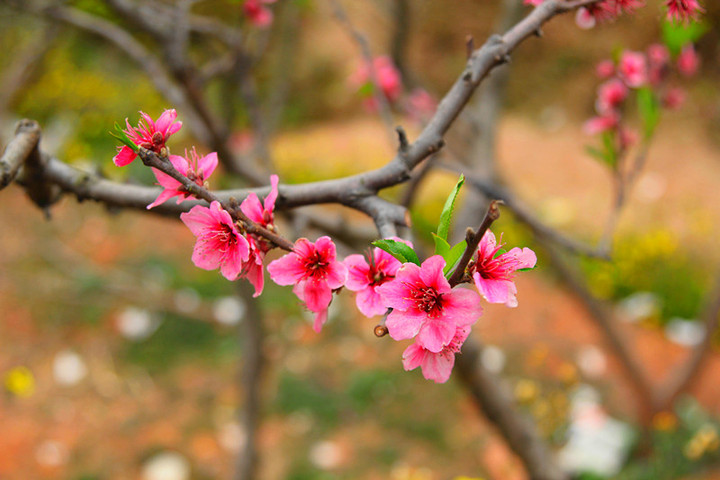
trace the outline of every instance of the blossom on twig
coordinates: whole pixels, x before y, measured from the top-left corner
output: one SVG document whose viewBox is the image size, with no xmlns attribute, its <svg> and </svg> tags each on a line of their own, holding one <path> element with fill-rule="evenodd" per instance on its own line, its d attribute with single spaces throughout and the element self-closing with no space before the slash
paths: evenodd
<svg viewBox="0 0 720 480">
<path fill-rule="evenodd" d="M 207 179 L 212 175 L 218 164 L 217 152 L 213 152 L 203 157 L 198 156 L 194 147 L 189 154 L 186 150 L 185 157 L 174 155 L 170 155 L 169 160 L 177 171 L 198 185 L 204 187 Z M 163 203 L 173 197 L 178 196 L 178 204 L 190 197 L 191 195 L 182 183 L 159 170 L 155 168 L 151 168 L 158 182 L 164 189 L 152 204 L 147 206 L 147 210 Z"/>
<path fill-rule="evenodd" d="M 421 366 L 423 377 L 428 380 L 432 380 L 438 383 L 445 383 L 449 378 L 455 363 L 455 355 L 460 352 L 461 347 L 467 338 L 470 332 L 470 327 L 458 327 L 452 340 L 439 352 L 432 352 L 416 342 L 407 347 L 403 353 L 402 357 L 404 370 L 409 371 Z"/>
<path fill-rule="evenodd" d="M 124 132 L 132 142 L 141 147 L 156 153 L 160 153 L 169 137 L 181 129 L 182 122 L 176 120 L 177 114 L 174 109 L 168 109 L 163 112 L 156 122 L 148 115 L 141 111 L 141 119 L 137 127 L 131 127 L 126 117 L 126 128 Z M 132 162 L 138 155 L 128 146 L 118 147 L 118 153 L 112 158 L 115 165 L 119 167 L 125 166 Z"/>
</svg>

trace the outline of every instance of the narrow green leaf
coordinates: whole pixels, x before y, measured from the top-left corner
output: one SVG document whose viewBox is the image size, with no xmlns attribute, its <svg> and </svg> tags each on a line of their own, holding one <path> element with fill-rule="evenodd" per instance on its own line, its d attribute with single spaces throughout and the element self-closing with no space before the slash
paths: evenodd
<svg viewBox="0 0 720 480">
<path fill-rule="evenodd" d="M 137 153 L 139 148 L 135 143 L 131 141 L 127 135 L 120 126 L 119 124 L 115 123 L 115 132 L 111 131 L 108 133 L 112 136 L 131 149 Z"/>
<path fill-rule="evenodd" d="M 447 240 L 450 224 L 455 206 L 455 203 L 460 190 L 465 180 L 464 175 L 461 174 L 457 183 L 451 192 L 446 201 L 441 214 L 438 226 L 437 233 L 438 237 Z"/>
<path fill-rule="evenodd" d="M 677 22 L 667 21 L 663 23 L 662 30 L 663 41 L 670 51 L 673 56 L 678 55 L 683 47 L 690 43 L 696 43 L 709 29 L 708 24 L 697 22 L 691 22 L 687 24 Z"/>
<path fill-rule="evenodd" d="M 435 244 L 435 249 L 434 253 L 437 255 L 440 255 L 447 260 L 447 255 L 450 251 L 451 248 L 448 242 L 434 233 L 431 233 L 433 239 Z"/>
<path fill-rule="evenodd" d="M 660 119 L 660 103 L 656 96 L 651 89 L 646 87 L 638 90 L 637 96 L 637 100 L 639 115 L 643 124 L 643 134 L 645 139 L 651 138 Z"/>
<path fill-rule="evenodd" d="M 603 150 L 603 159 L 607 165 L 614 169 L 617 167 L 617 162 L 618 156 L 617 147 L 616 136 L 614 131 L 607 131 L 602 134 Z"/>
<path fill-rule="evenodd" d="M 400 261 L 407 264 L 409 262 L 414 263 L 419 266 L 421 263 L 415 251 L 405 243 L 388 239 L 383 239 L 372 242 L 373 245 L 387 252 Z"/>
<path fill-rule="evenodd" d="M 444 257 L 446 261 L 446 265 L 444 269 L 444 273 L 447 277 L 447 275 L 454 270 L 454 268 L 462 256 L 465 251 L 467 247 L 467 243 L 464 239 L 463 241 L 457 244 L 451 248 L 446 257 Z"/>
<path fill-rule="evenodd" d="M 535 269 L 537 265 L 536 266 L 523 268 L 520 268 L 515 271 L 519 272 L 530 271 Z"/>
</svg>

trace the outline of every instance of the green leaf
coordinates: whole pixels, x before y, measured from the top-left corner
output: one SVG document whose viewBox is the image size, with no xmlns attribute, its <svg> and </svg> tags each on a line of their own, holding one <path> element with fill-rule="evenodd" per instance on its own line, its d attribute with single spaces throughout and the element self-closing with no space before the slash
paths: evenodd
<svg viewBox="0 0 720 480">
<path fill-rule="evenodd" d="M 435 249 L 434 253 L 437 255 L 440 255 L 447 260 L 447 255 L 450 251 L 451 248 L 449 243 L 445 239 L 440 237 L 436 234 L 431 232 L 431 234 L 435 244 Z"/>
<path fill-rule="evenodd" d="M 373 96 L 374 91 L 374 87 L 373 82 L 369 81 L 360 86 L 358 90 L 358 92 L 362 98 L 369 98 Z"/>
<path fill-rule="evenodd" d="M 618 153 L 616 147 L 616 136 L 614 131 L 607 131 L 602 134 L 603 150 L 603 159 L 607 165 L 614 169 L 617 167 Z"/>
<path fill-rule="evenodd" d="M 709 29 L 707 24 L 699 22 L 691 22 L 687 24 L 681 23 L 676 23 L 669 21 L 663 22 L 662 31 L 663 41 L 670 51 L 673 56 L 677 56 L 685 45 L 697 42 Z"/>
<path fill-rule="evenodd" d="M 652 136 L 659 121 L 660 115 L 660 102 L 650 88 L 645 87 L 638 90 L 637 96 L 637 100 L 639 115 L 643 124 L 643 134 L 645 139 L 649 139 Z"/>
<path fill-rule="evenodd" d="M 138 152 L 139 148 L 134 142 L 132 142 L 119 124 L 115 123 L 115 132 L 111 131 L 109 134 L 131 149 L 136 153 Z"/>
<path fill-rule="evenodd" d="M 465 180 L 464 175 L 461 174 L 458 181 L 448 197 L 443 208 L 437 230 L 437 236 L 445 240 L 447 240 L 450 224 L 455 206 L 455 203 L 460 190 Z"/>
<path fill-rule="evenodd" d="M 521 272 L 534 270 L 535 269 L 537 265 L 536 265 L 532 267 L 520 268 L 515 271 L 517 272 Z"/>
<path fill-rule="evenodd" d="M 373 245 L 387 252 L 400 261 L 404 263 L 410 262 L 419 266 L 421 263 L 415 251 L 405 243 L 389 239 L 383 239 L 372 242 Z"/>
<path fill-rule="evenodd" d="M 452 247 L 446 256 L 444 257 L 446 261 L 446 265 L 443 272 L 446 276 L 452 271 L 462 256 L 465 251 L 467 247 L 467 243 L 464 239 L 463 241 Z"/>
</svg>

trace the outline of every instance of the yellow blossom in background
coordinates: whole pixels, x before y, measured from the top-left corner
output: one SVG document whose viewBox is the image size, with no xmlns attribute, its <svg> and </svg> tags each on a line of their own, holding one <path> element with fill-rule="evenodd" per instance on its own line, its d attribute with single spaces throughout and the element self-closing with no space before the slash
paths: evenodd
<svg viewBox="0 0 720 480">
<path fill-rule="evenodd" d="M 529 403 L 536 399 L 540 392 L 538 385 L 534 381 L 526 379 L 520 379 L 515 386 L 514 393 L 516 400 L 521 403 Z"/>
<path fill-rule="evenodd" d="M 452 480 L 484 480 L 483 478 L 479 477 L 471 477 L 463 476 L 460 476 L 456 477 Z"/>
<path fill-rule="evenodd" d="M 677 427 L 678 421 L 676 416 L 671 412 L 667 411 L 663 411 L 658 413 L 653 417 L 652 422 L 653 428 L 660 431 L 669 431 L 673 430 Z"/>
<path fill-rule="evenodd" d="M 33 374 L 27 367 L 21 366 L 17 366 L 8 371 L 5 376 L 4 382 L 6 390 L 19 397 L 29 397 L 35 392 L 35 380 Z"/>
<path fill-rule="evenodd" d="M 433 476 L 430 470 L 426 468 L 417 468 L 406 465 L 401 465 L 394 468 L 391 473 L 392 480 L 432 480 Z"/>
</svg>

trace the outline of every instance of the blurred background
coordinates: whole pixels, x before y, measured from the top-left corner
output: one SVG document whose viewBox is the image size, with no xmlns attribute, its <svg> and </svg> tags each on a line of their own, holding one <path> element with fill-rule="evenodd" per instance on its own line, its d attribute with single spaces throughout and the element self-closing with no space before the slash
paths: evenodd
<svg viewBox="0 0 720 480">
<path fill-rule="evenodd" d="M 233 282 L 194 267 L 190 259 L 194 238 L 178 220 L 113 209 L 68 197 L 52 207 L 49 221 L 16 184 L 0 193 L 0 479 L 26 478 L 183 480 L 233 478 L 236 460 L 249 438 L 243 415 L 248 387 L 241 374 L 247 349 L 260 349 L 266 362 L 259 387 L 258 479 L 322 479 L 349 478 L 424 480 L 455 478 L 529 479 L 521 464 L 454 378 L 440 386 L 402 369 L 401 354 L 406 345 L 372 335 L 375 321 L 361 317 L 347 291 L 333 301 L 329 323 L 318 336 L 290 290 L 268 283 L 258 302 L 265 330 L 249 345 L 246 317 L 256 309 Z M 483 366 L 497 374 L 576 478 L 670 479 L 675 478 L 720 479 L 720 359 L 717 332 L 705 329 L 701 321 L 720 263 L 720 109 L 719 4 L 705 1 L 704 34 L 695 44 L 702 61 L 698 75 L 683 84 L 687 99 L 680 109 L 664 113 L 642 171 L 617 224 L 612 261 L 572 257 L 591 293 L 610 305 L 626 341 L 653 383 L 660 384 L 708 337 L 712 345 L 695 382 L 668 408 L 644 418 L 634 390 L 583 303 L 569 292 L 540 250 L 539 268 L 517 277 L 519 308 L 489 305 L 473 333 L 484 341 Z M 285 184 L 349 175 L 384 165 L 396 151 L 383 120 L 351 77 L 363 63 L 362 49 L 351 33 L 362 32 L 373 55 L 390 55 L 403 77 L 405 100 L 416 87 L 439 100 L 465 67 L 467 34 L 480 46 L 502 19 L 516 15 L 499 1 L 369 1 L 335 3 L 322 0 L 278 0 L 270 27 L 252 24 L 239 1 L 207 0 L 182 3 L 195 14 L 220 20 L 242 32 L 242 46 L 253 53 L 251 90 L 233 88 L 231 75 L 210 78 L 202 85 L 207 103 L 223 115 L 230 152 L 271 163 Z M 624 49 L 643 50 L 663 37 L 660 2 L 651 1 L 640 13 L 583 32 L 568 14 L 547 24 L 542 38 L 528 40 L 513 54 L 498 122 L 493 168 L 543 223 L 592 245 L 599 240 L 612 204 L 612 175 L 584 149 L 596 141 L 583 133 L 582 124 L 594 114 L 597 63 Z M 0 1 L 0 144 L 11 140 L 18 119 L 35 118 L 43 128 L 42 149 L 67 163 L 115 179 L 151 185 L 155 178 L 138 162 L 122 170 L 111 165 L 117 142 L 108 134 L 115 122 L 137 124 L 139 109 L 157 118 L 164 108 L 180 108 L 161 94 L 141 66 L 108 40 L 23 3 Z M 419 244 L 433 228 L 457 174 L 434 170 L 420 185 L 411 210 Z M 101 0 L 74 0 L 60 4 L 125 29 L 153 55 L 166 47 Z M 189 37 L 188 57 L 208 71 L 224 52 L 221 45 L 198 35 Z M 493 228 L 509 245 L 537 247 L 529 230 L 505 213 Z M 204 155 L 211 149 L 187 126 L 170 143 L 175 154 L 195 144 Z M 405 126 L 412 141 L 423 123 L 410 109 L 394 106 L 394 121 Z M 319 211 L 368 231 L 373 224 L 355 212 L 330 207 Z M 447 136 L 448 149 L 464 156 L 469 135 L 460 125 Z M 264 109 L 268 152 L 262 152 L 252 99 Z M 216 189 L 243 184 L 228 175 L 212 184 Z M 289 235 L 301 228 L 289 221 L 280 228 Z M 400 188 L 387 192 L 389 198 L 400 199 Z"/>
</svg>

